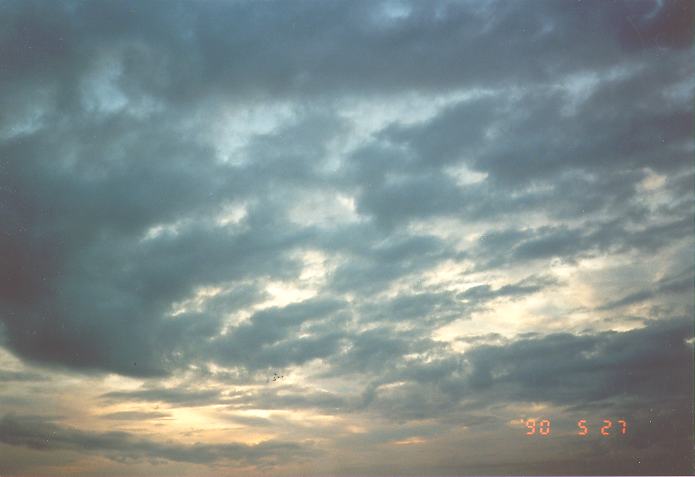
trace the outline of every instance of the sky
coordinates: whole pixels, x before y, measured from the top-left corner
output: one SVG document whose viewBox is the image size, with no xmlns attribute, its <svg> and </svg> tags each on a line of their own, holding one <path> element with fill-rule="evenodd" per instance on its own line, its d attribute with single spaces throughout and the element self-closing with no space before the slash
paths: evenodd
<svg viewBox="0 0 695 477">
<path fill-rule="evenodd" d="M 356 476 L 502 474 L 690 474 L 693 470 L 694 92 L 693 3 L 689 1 L 219 1 L 0 1 L 0 476 Z"/>
</svg>

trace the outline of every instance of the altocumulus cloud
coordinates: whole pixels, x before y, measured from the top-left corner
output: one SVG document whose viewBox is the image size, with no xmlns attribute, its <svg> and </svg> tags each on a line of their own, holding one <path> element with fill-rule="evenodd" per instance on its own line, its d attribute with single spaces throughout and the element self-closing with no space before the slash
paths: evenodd
<svg viewBox="0 0 695 477">
<path fill-rule="evenodd" d="M 84 474 L 146 472 L 152 462 L 167 462 L 166 472 L 197 475 L 209 464 L 235 473 L 272 468 L 280 472 L 392 474 L 405 471 L 423 473 L 685 473 L 691 471 L 692 422 L 693 144 L 693 4 L 687 1 L 380 2 L 90 2 L 7 1 L 0 3 L 0 379 L 6 411 L 0 422 L 0 472 L 60 472 L 62 459 Z M 639 430 L 625 440 L 590 440 L 591 451 L 559 439 L 554 447 L 527 448 L 517 440 L 519 418 L 547 413 L 575 422 L 589 413 L 628 416 Z M 499 458 L 486 461 L 483 445 L 493 446 Z"/>
</svg>

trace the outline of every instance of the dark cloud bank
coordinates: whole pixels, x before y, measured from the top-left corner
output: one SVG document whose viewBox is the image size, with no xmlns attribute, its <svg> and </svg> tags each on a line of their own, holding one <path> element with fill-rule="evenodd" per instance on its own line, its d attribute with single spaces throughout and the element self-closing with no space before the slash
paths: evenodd
<svg viewBox="0 0 695 477">
<path fill-rule="evenodd" d="M 642 429 L 622 450 L 602 442 L 596 450 L 544 467 L 511 462 L 506 468 L 458 468 L 458 472 L 687 473 L 692 471 L 692 339 L 693 229 L 692 2 L 668 0 L 661 2 L 197 2 L 0 2 L 0 343 L 27 365 L 84 375 L 111 373 L 145 379 L 142 389 L 104 393 L 102 402 L 158 402 L 172 407 L 222 404 L 227 409 L 309 409 L 337 415 L 375 414 L 398 423 L 432 419 L 443 429 L 496 416 L 496 407 L 545 402 L 565 408 L 569 416 L 596 408 L 628 412 Z M 506 302 L 549 293 L 572 284 L 552 274 L 550 264 L 619 258 L 635 264 L 663 256 L 663 269 L 637 281 L 614 276 L 610 295 L 585 312 L 595 317 L 585 330 L 471 338 L 464 354 L 431 336 L 436 329 Z M 45 451 L 66 450 L 104 455 L 110 459 L 273 465 L 290 454 L 307 457 L 318 451 L 297 443 L 177 445 L 126 433 L 80 430 L 42 417 L 7 414 L 0 421 L 0 443 Z M 317 250 L 337 262 L 313 298 L 249 312 L 247 319 L 230 326 L 228 317 L 268 299 L 267 283 L 297 281 L 305 267 L 300 254 Z M 285 369 L 319 362 L 325 366 L 316 379 L 341 378 L 354 382 L 347 393 L 290 385 L 282 391 L 236 391 L 228 387 L 198 388 L 200 383 L 245 385 L 263 381 L 267 369 Z M 352 120 L 350 105 L 376 105 L 385 112 L 402 97 L 445 98 L 444 104 L 423 120 L 412 108 L 359 137 L 372 112 Z M 450 263 L 465 265 L 466 273 L 508 273 L 510 278 L 457 291 L 417 281 L 428 272 Z M 293 209 L 310 195 L 353 198 L 355 220 L 321 220 L 311 207 L 304 222 L 293 217 Z M 223 126 L 227 115 L 266 105 L 289 105 L 289 116 L 271 112 L 262 120 L 275 126 L 251 130 L 234 149 L 218 146 L 244 125 Z M 437 234 L 432 223 L 451 220 L 476 236 L 463 248 L 455 237 Z M 104 415 L 112 421 L 166 418 L 167 414 L 124 411 Z M 206 288 L 219 288 L 214 297 L 174 314 L 176 307 Z M 28 372 L 0 371 L 0 383 L 45 380 Z M 641 323 L 628 332 L 592 327 L 603 319 Z M 187 372 L 189 383 L 172 389 L 157 380 Z M 219 216 L 242 203 L 242 218 L 226 223 Z M 360 138 L 333 163 L 336 146 Z M 451 170 L 462 170 L 474 179 L 459 181 Z M 214 364 L 228 374 L 204 371 Z M 415 285 L 388 292 L 404 281 Z"/>
</svg>

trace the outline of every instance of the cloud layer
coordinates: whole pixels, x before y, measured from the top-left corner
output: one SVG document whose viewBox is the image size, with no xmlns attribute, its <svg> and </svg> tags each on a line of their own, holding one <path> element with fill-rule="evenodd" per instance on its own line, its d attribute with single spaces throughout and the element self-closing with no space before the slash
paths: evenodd
<svg viewBox="0 0 695 477">
<path fill-rule="evenodd" d="M 226 472 L 369 474 L 536 473 L 686 473 L 692 470 L 692 423 L 693 145 L 692 2 L 647 0 L 634 2 L 262 2 L 3 2 L 0 6 L 0 345 L 0 402 L 7 403 L 0 425 L 1 445 L 27 453 L 0 459 L 0 474 L 21 475 L 71 468 L 85 475 L 148 473 L 158 461 L 164 474 L 201 474 L 209 463 Z M 624 441 L 594 438 L 581 450 L 567 435 L 549 443 L 530 443 L 519 420 L 551 414 L 569 425 L 586 415 L 622 416 L 634 423 L 635 433 Z M 185 443 L 189 432 L 199 433 L 200 444 Z M 496 442 L 496 458 L 479 446 Z"/>
</svg>

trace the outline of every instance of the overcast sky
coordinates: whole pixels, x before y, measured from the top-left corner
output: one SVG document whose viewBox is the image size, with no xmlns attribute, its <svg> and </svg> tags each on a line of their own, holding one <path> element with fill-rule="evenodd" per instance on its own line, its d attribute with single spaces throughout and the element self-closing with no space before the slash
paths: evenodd
<svg viewBox="0 0 695 477">
<path fill-rule="evenodd" d="M 693 96 L 693 3 L 689 1 L 291 1 L 0 1 L 0 476 L 204 476 L 546 474 L 686 474 L 692 472 L 693 328 Z M 551 420 L 551 436 L 526 436 L 525 419 Z M 615 423 L 610 436 L 600 435 L 603 418 Z M 589 436 L 577 436 L 579 419 L 588 420 Z M 618 433 L 618 418 L 627 422 L 627 434 Z"/>
</svg>

